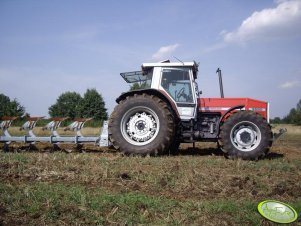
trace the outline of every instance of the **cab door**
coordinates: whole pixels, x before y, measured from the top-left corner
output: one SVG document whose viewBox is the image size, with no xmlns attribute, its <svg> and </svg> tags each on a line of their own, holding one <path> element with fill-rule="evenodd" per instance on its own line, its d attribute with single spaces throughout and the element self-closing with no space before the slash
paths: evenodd
<svg viewBox="0 0 301 226">
<path fill-rule="evenodd" d="M 195 118 L 196 112 L 196 91 L 195 93 L 196 88 L 195 86 L 192 72 L 190 68 L 161 68 L 161 74 L 160 89 L 165 91 L 171 98 L 175 103 L 177 107 L 178 112 L 182 120 L 189 120 Z"/>
</svg>

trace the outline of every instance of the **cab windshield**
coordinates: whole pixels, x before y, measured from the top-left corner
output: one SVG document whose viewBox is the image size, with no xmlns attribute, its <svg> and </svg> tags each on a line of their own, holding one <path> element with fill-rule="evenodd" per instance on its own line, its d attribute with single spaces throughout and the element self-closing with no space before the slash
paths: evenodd
<svg viewBox="0 0 301 226">
<path fill-rule="evenodd" d="M 127 83 L 132 83 L 132 86 L 130 86 L 135 88 L 133 89 L 142 89 L 149 88 L 151 87 L 153 72 L 153 70 L 148 70 L 146 71 L 137 71 L 120 73 L 120 74 Z"/>
</svg>

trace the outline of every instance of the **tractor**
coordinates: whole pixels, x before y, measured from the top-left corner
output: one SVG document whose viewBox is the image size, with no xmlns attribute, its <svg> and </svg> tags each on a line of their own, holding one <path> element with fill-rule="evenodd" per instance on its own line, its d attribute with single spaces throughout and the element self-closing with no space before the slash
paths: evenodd
<svg viewBox="0 0 301 226">
<path fill-rule="evenodd" d="M 172 62 L 168 60 L 157 63 L 143 63 L 140 71 L 126 72 L 120 74 L 127 83 L 137 84 L 139 88 L 122 94 L 116 99 L 117 104 L 109 119 L 108 126 L 109 140 L 115 148 L 125 154 L 132 155 L 149 155 L 174 154 L 178 152 L 180 143 L 211 142 L 216 142 L 221 150 L 230 158 L 239 158 L 247 160 L 256 160 L 265 156 L 273 142 L 274 135 L 269 124 L 269 106 L 268 102 L 247 98 L 224 98 L 222 85 L 221 72 L 219 68 L 221 98 L 200 98 L 201 93 L 196 82 L 199 65 L 195 62 Z"/>
<path fill-rule="evenodd" d="M 122 94 L 115 100 L 118 104 L 110 115 L 109 122 L 105 121 L 100 136 L 85 136 L 80 132 L 84 124 L 92 118 L 82 118 L 76 119 L 65 129 L 74 131 L 74 136 L 62 135 L 57 131 L 63 121 L 68 118 L 54 117 L 43 129 L 51 131 L 51 136 L 39 136 L 33 133 L 38 121 L 44 117 L 29 117 L 20 129 L 25 130 L 27 134 L 23 136 L 12 136 L 9 132 L 9 128 L 17 117 L 2 117 L 0 124 L 0 143 L 4 143 L 3 150 L 8 150 L 10 142 L 21 142 L 33 145 L 37 142 L 47 142 L 57 146 L 61 143 L 74 143 L 79 145 L 85 143 L 93 143 L 103 147 L 112 145 L 118 150 L 125 154 L 132 155 L 146 155 L 177 154 L 181 143 L 192 143 L 205 141 L 217 143 L 219 148 L 230 158 L 239 158 L 249 160 L 254 160 L 264 157 L 267 153 L 274 140 L 287 131 L 283 128 L 277 133 L 272 133 L 269 123 L 269 106 L 268 102 L 247 98 L 224 98 L 222 82 L 221 69 L 217 70 L 219 77 L 221 98 L 200 98 L 201 93 L 196 82 L 198 71 L 198 64 L 194 62 L 172 62 L 168 60 L 157 63 L 143 63 L 140 71 L 126 72 L 120 74 L 126 82 L 134 84 L 132 87 L 138 88 Z"/>
</svg>

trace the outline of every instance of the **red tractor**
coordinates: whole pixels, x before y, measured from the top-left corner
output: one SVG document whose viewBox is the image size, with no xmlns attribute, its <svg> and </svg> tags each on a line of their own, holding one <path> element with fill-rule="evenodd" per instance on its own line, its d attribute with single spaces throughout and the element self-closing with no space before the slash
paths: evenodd
<svg viewBox="0 0 301 226">
<path fill-rule="evenodd" d="M 140 88 L 120 95 L 116 100 L 118 104 L 109 118 L 109 139 L 115 148 L 126 154 L 153 155 L 178 152 L 180 143 L 191 143 L 204 141 L 217 142 L 222 151 L 230 158 L 255 159 L 264 157 L 272 143 L 273 137 L 269 123 L 269 106 L 267 102 L 246 98 L 223 98 L 222 86 L 220 75 L 221 98 L 199 98 L 200 93 L 196 82 L 199 65 L 195 62 L 175 62 L 166 61 L 158 63 L 143 63 L 141 71 L 121 73 L 126 82 L 133 83 Z"/>
</svg>

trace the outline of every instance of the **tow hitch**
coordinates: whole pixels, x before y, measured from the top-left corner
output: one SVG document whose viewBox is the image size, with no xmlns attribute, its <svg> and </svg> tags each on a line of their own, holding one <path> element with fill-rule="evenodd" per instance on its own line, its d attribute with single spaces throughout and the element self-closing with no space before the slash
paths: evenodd
<svg viewBox="0 0 301 226">
<path fill-rule="evenodd" d="M 288 131 L 287 130 L 286 128 L 280 128 L 278 132 L 277 134 L 277 132 L 273 133 L 273 141 L 275 141 L 281 136 Z"/>
</svg>

